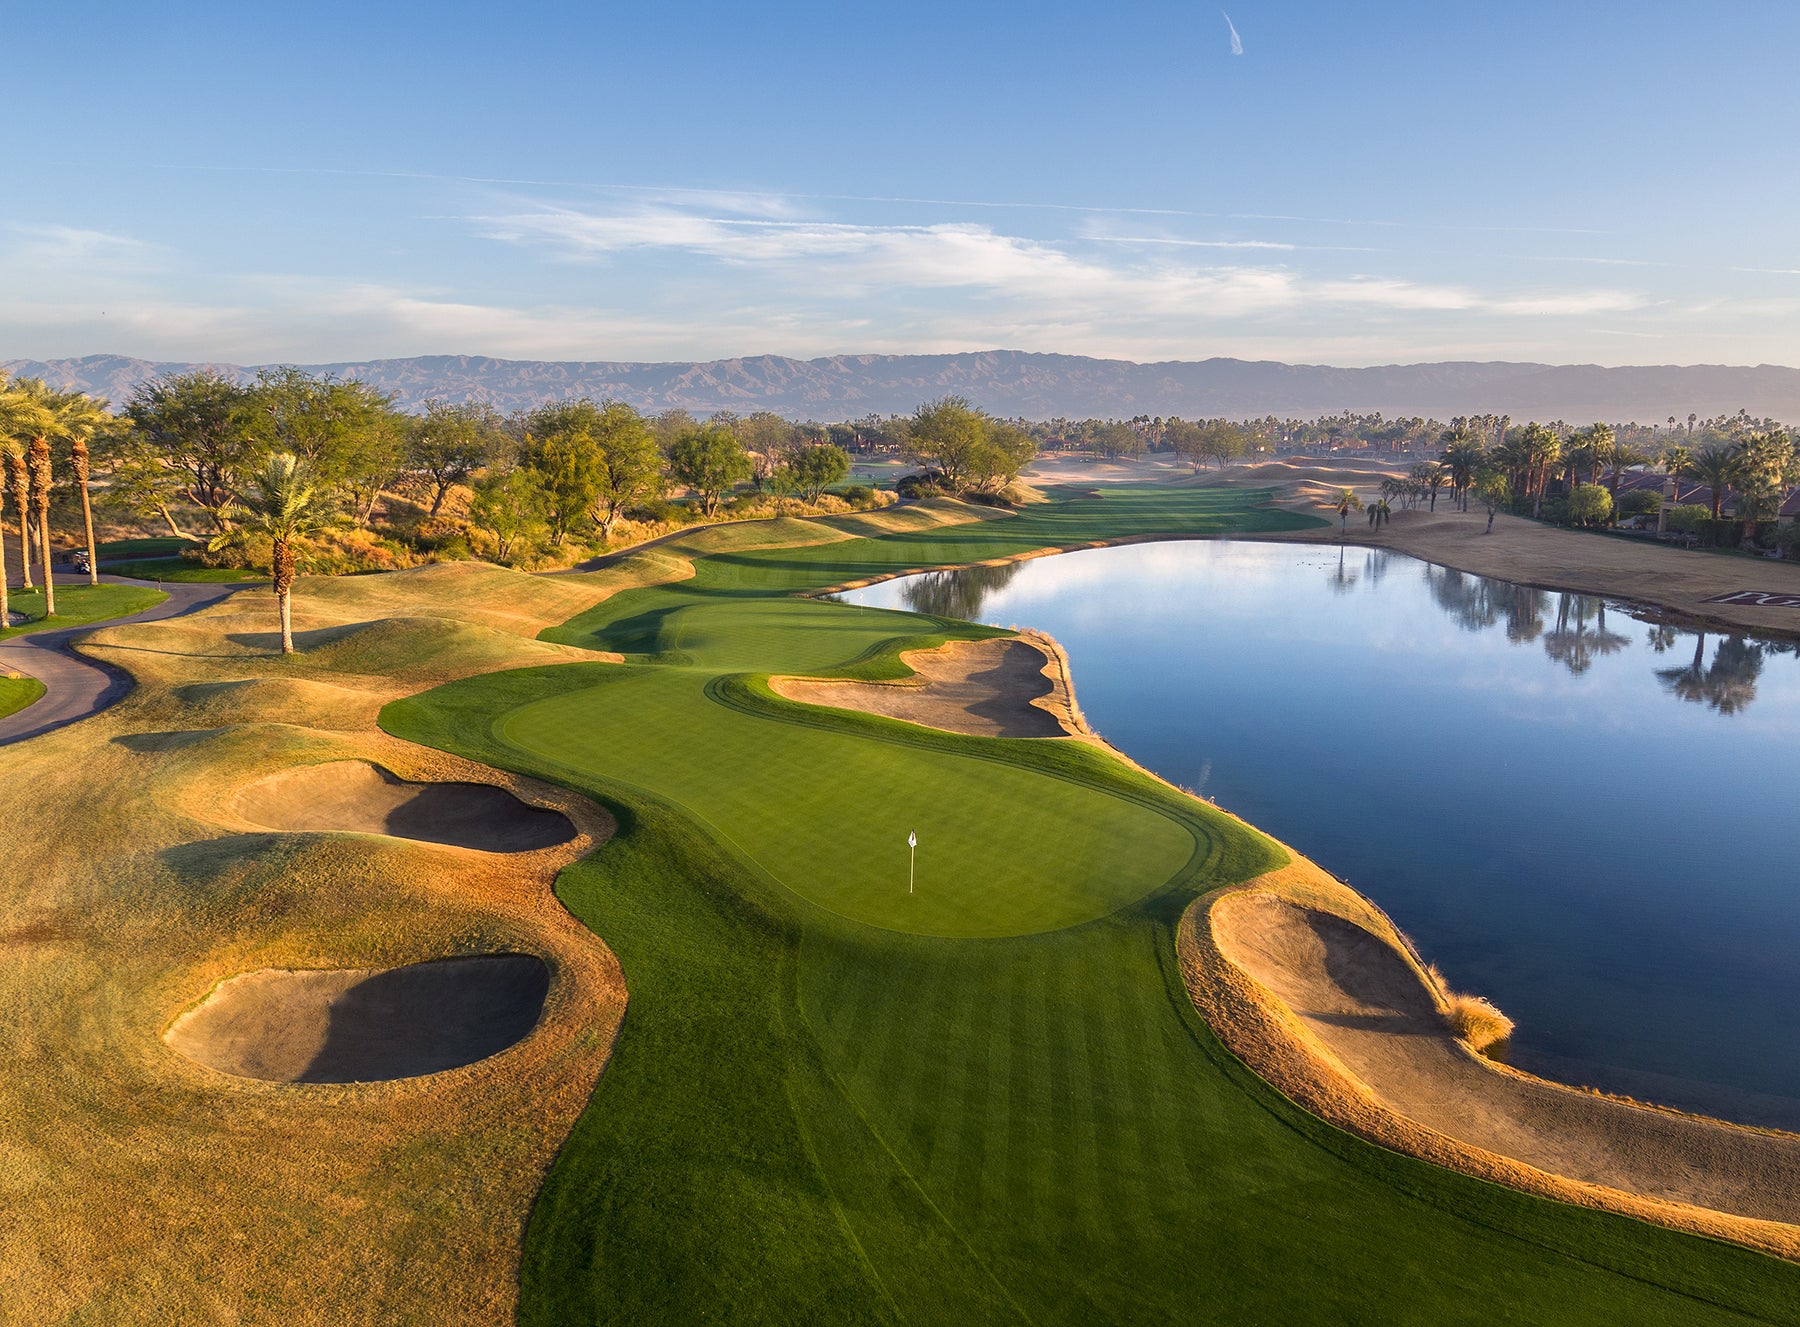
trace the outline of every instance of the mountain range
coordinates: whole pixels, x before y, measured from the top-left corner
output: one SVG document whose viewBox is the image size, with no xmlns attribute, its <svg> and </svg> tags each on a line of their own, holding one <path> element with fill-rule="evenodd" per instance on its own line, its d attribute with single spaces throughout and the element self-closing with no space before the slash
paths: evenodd
<svg viewBox="0 0 1800 1327">
<path fill-rule="evenodd" d="M 924 401 L 957 394 L 1000 416 L 1046 419 L 1062 416 L 1313 417 L 1345 410 L 1446 419 L 1463 414 L 1504 414 L 1520 419 L 1654 423 L 1694 413 L 1704 418 L 1746 409 L 1754 416 L 1800 421 L 1800 369 L 1776 366 L 1604 366 L 1462 361 L 1352 368 L 1219 358 L 1145 363 L 1067 355 L 995 351 L 936 355 L 843 355 L 809 360 L 764 356 L 697 362 L 530 361 L 474 356 L 428 356 L 307 365 L 308 369 L 363 379 L 413 409 L 429 398 L 486 400 L 505 411 L 569 397 L 616 398 L 651 413 L 680 407 L 693 413 L 766 411 L 823 421 L 908 412 Z M 157 362 L 109 354 L 66 359 L 5 361 L 0 368 L 120 402 L 141 382 L 161 374 L 206 367 L 248 381 L 258 366 Z"/>
</svg>

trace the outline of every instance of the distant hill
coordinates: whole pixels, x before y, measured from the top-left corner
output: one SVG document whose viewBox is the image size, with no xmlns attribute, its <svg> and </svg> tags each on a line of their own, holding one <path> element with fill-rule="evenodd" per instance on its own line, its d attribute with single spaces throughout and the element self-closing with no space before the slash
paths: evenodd
<svg viewBox="0 0 1800 1327">
<path fill-rule="evenodd" d="M 1695 413 L 1705 417 L 1748 409 L 1752 415 L 1800 421 L 1800 370 L 1785 367 L 1677 366 L 1614 367 L 1497 362 L 1454 362 L 1351 368 L 1218 358 L 1145 364 L 1063 355 L 997 351 L 940 355 L 851 355 L 809 360 L 769 356 L 690 363 L 520 361 L 468 356 L 429 356 L 305 366 L 371 382 L 410 408 L 431 397 L 486 400 L 505 410 L 571 396 L 613 397 L 650 412 L 679 407 L 694 412 L 772 410 L 790 417 L 826 420 L 908 412 L 922 402 L 955 393 L 999 415 L 1035 418 L 1150 415 L 1311 417 L 1346 410 L 1443 418 L 1464 414 L 1507 414 L 1515 418 L 1656 422 Z M 136 384 L 159 373 L 202 366 L 98 355 L 54 361 L 8 361 L 0 368 L 122 401 Z M 220 364 L 208 366 L 247 379 L 255 368 Z"/>
</svg>

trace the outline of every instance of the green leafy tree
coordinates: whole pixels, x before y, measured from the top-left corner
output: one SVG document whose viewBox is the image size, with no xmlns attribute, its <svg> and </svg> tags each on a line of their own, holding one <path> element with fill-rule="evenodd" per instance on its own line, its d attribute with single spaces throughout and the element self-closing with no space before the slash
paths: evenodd
<svg viewBox="0 0 1800 1327">
<path fill-rule="evenodd" d="M 1418 463 L 1411 467 L 1409 475 L 1429 497 L 1429 510 L 1435 513 L 1435 502 L 1439 491 L 1451 482 L 1451 474 L 1448 468 L 1439 462 L 1426 461 Z"/>
<path fill-rule="evenodd" d="M 1614 505 L 1610 492 L 1604 487 L 1594 482 L 1576 485 L 1569 496 L 1569 517 L 1572 524 L 1583 526 L 1598 526 L 1607 524 L 1611 521 Z"/>
<path fill-rule="evenodd" d="M 1475 481 L 1475 495 L 1487 511 L 1487 524 L 1485 533 L 1491 534 L 1496 513 L 1512 501 L 1512 486 L 1507 474 L 1498 470 L 1488 470 Z"/>
<path fill-rule="evenodd" d="M 986 442 L 990 418 L 960 397 L 946 397 L 917 408 L 910 422 L 907 435 L 908 452 L 915 459 L 937 470 L 941 474 L 944 486 L 952 492 L 961 492 L 968 487 L 975 462 Z"/>
<path fill-rule="evenodd" d="M 278 602 L 282 653 L 294 654 L 291 620 L 291 592 L 297 570 L 295 543 L 333 523 L 336 513 L 322 485 L 316 480 L 308 463 L 290 452 L 278 452 L 268 457 L 262 467 L 251 474 L 230 514 L 249 533 L 265 536 L 271 541 L 271 583 Z M 228 532 L 215 537 L 211 545 L 217 549 L 233 536 Z"/>
<path fill-rule="evenodd" d="M 215 372 L 199 371 L 159 377 L 137 387 L 122 412 L 130 427 L 112 457 L 112 482 L 107 499 L 144 517 L 159 516 L 177 537 L 185 537 L 172 509 L 182 502 L 200 509 L 216 534 L 229 528 L 223 514 L 247 473 L 265 454 L 252 411 L 252 393 Z"/>
<path fill-rule="evenodd" d="M 438 515 L 450 491 L 496 458 L 505 443 L 504 423 L 498 412 L 488 403 L 470 402 L 455 404 L 435 399 L 425 401 L 423 413 L 409 422 L 405 432 L 403 460 L 407 472 L 428 488 L 431 495 L 429 515 Z"/>
<path fill-rule="evenodd" d="M 742 444 L 734 434 L 722 427 L 694 428 L 681 435 L 670 448 L 670 468 L 675 480 L 698 494 L 704 512 L 709 515 L 715 514 L 721 497 L 738 483 L 750 478 L 751 464 Z"/>
<path fill-rule="evenodd" d="M 1097 454 L 1109 460 L 1141 456 L 1145 449 L 1144 439 L 1139 432 L 1128 424 L 1119 422 L 1109 422 L 1100 428 L 1093 437 L 1090 445 Z"/>
<path fill-rule="evenodd" d="M 849 471 L 849 456 L 842 448 L 831 444 L 814 444 L 799 448 L 791 454 L 788 467 L 792 473 L 797 491 L 809 502 L 816 502 L 827 487 L 844 479 Z"/>
<path fill-rule="evenodd" d="M 518 465 L 498 465 L 493 467 L 475 484 L 469 519 L 478 527 L 494 535 L 498 560 L 508 563 L 530 560 L 549 530 L 546 514 L 550 504 L 535 470 Z"/>
<path fill-rule="evenodd" d="M 1195 475 L 1200 472 L 1208 456 L 1203 444 L 1204 435 L 1200 425 L 1176 417 L 1165 421 L 1163 436 L 1164 443 L 1179 460 L 1189 465 Z"/>
<path fill-rule="evenodd" d="M 268 452 L 287 452 L 305 463 L 313 483 L 342 491 L 360 508 L 371 509 L 382 488 L 396 477 L 401 466 L 403 424 L 392 408 L 392 398 L 363 382 L 313 374 L 291 366 L 263 370 L 250 393 L 249 403 L 253 434 Z"/>
<path fill-rule="evenodd" d="M 969 480 L 972 488 L 997 493 L 1010 485 L 1035 455 L 1037 448 L 1035 441 L 1019 427 L 999 421 L 991 421 L 981 446 L 977 448 L 970 458 Z"/>
<path fill-rule="evenodd" d="M 603 427 L 602 406 L 586 398 L 545 404 L 527 413 L 522 419 L 525 463 L 534 471 L 545 498 L 545 515 L 554 543 L 561 544 L 567 535 L 590 516 L 602 499 L 604 454 L 598 435 Z"/>
<path fill-rule="evenodd" d="M 1201 429 L 1200 444 L 1203 457 L 1216 461 L 1222 468 L 1235 462 L 1246 453 L 1247 439 L 1243 429 L 1228 420 L 1218 419 L 1205 422 Z"/>
<path fill-rule="evenodd" d="M 651 428 L 637 411 L 620 402 L 604 402 L 595 425 L 594 437 L 600 448 L 594 500 L 590 512 L 607 539 L 623 511 L 660 495 L 664 482 L 664 457 Z"/>
</svg>

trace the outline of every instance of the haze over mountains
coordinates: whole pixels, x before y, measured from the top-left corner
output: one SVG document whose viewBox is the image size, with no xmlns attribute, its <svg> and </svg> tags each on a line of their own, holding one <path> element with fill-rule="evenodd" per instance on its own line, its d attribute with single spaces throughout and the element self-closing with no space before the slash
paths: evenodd
<svg viewBox="0 0 1800 1327">
<path fill-rule="evenodd" d="M 831 420 L 910 411 L 920 403 L 954 393 L 998 415 L 1046 419 L 1060 416 L 1311 417 L 1345 410 L 1434 417 L 1492 413 L 1526 419 L 1654 423 L 1694 413 L 1706 417 L 1747 409 L 1754 416 L 1800 421 L 1800 370 L 1783 366 L 1610 366 L 1464 361 L 1352 368 L 1219 358 L 1146 364 L 1065 355 L 994 351 L 937 355 L 845 355 L 809 360 L 762 356 L 697 363 L 650 363 L 506 360 L 479 356 L 426 356 L 304 366 L 368 381 L 412 409 L 428 398 L 487 400 L 504 410 L 570 397 L 616 398 L 650 413 L 678 407 L 694 412 L 771 410 L 790 417 Z M 5 361 L 4 369 L 122 402 L 136 384 L 158 374 L 206 366 L 248 380 L 256 366 L 156 362 L 107 354 L 70 359 Z"/>
</svg>

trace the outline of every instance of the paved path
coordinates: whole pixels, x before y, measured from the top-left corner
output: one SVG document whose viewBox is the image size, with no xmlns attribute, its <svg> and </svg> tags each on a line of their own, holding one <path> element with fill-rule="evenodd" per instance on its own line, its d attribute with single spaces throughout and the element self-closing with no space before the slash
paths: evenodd
<svg viewBox="0 0 1800 1327">
<path fill-rule="evenodd" d="M 121 699 L 134 685 L 126 672 L 73 651 L 73 641 L 102 627 L 167 619 L 192 613 L 244 587 L 243 583 L 168 583 L 161 585 L 169 599 L 141 613 L 68 628 L 41 631 L 0 642 L 0 671 L 14 671 L 31 675 L 45 684 L 46 694 L 30 706 L 0 720 L 0 746 L 22 741 L 87 718 Z M 58 585 L 72 587 L 86 582 L 86 576 L 58 577 Z M 145 582 L 103 575 L 102 582 L 141 585 Z"/>
</svg>

